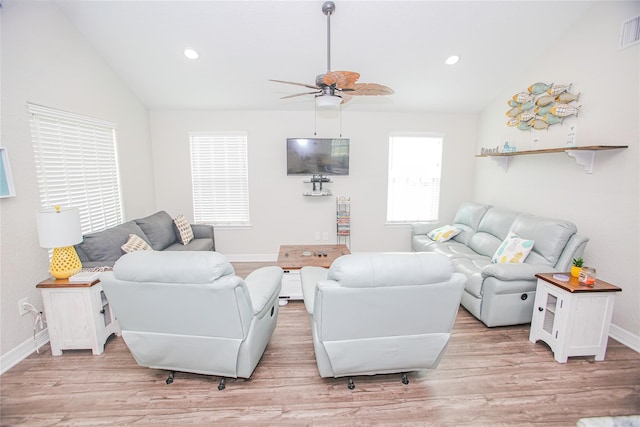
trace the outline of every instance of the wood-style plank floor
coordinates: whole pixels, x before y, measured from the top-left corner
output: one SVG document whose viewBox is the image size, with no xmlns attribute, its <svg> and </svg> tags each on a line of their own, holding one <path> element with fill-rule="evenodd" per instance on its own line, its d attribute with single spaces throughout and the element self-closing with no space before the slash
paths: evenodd
<svg viewBox="0 0 640 427">
<path fill-rule="evenodd" d="M 54 357 L 46 345 L 0 377 L 1 389 L 0 426 L 103 425 L 350 425 L 523 425 L 574 426 L 581 417 L 640 414 L 640 354 L 611 339 L 604 362 L 595 362 L 592 357 L 573 357 L 565 364 L 557 363 L 545 343 L 532 344 L 528 341 L 529 325 L 488 329 L 464 309 L 460 309 L 450 343 L 440 364 L 436 369 L 409 374 L 410 384 L 403 385 L 399 374 L 355 378 L 356 390 L 348 390 L 346 379 L 321 379 L 317 373 L 308 317 L 301 301 L 294 301 L 281 308 L 277 327 L 262 359 L 250 380 L 229 380 L 224 391 L 217 390 L 218 378 L 177 372 L 174 384 L 164 384 L 168 373 L 138 366 L 120 337 L 111 336 L 102 355 L 93 356 L 90 350 L 64 351 L 62 356 Z M 243 266 L 236 266 L 239 275 L 244 275 Z"/>
</svg>

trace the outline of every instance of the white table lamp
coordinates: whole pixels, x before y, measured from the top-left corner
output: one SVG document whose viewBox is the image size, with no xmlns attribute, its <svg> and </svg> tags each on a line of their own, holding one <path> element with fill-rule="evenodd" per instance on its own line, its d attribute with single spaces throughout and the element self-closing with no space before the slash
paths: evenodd
<svg viewBox="0 0 640 427">
<path fill-rule="evenodd" d="M 50 268 L 51 275 L 58 279 L 66 279 L 80 271 L 82 265 L 73 245 L 82 242 L 83 238 L 81 229 L 79 212 L 77 208 L 60 208 L 60 206 L 55 206 L 55 208 L 45 209 L 37 213 L 37 221 L 39 240 L 40 246 L 44 248 L 53 248 L 53 253 Z"/>
</svg>

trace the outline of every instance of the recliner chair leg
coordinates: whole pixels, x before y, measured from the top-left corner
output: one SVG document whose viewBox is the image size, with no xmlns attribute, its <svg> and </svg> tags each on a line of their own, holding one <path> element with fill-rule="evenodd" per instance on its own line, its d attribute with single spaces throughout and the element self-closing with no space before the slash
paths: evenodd
<svg viewBox="0 0 640 427">
<path fill-rule="evenodd" d="M 175 375 L 175 371 L 170 371 L 169 375 L 165 382 L 167 383 L 165 384 L 172 384 L 174 380 Z"/>
<path fill-rule="evenodd" d="M 221 378 L 218 386 L 218 390 L 220 390 L 220 391 L 225 389 L 226 379 L 227 378 Z"/>
<path fill-rule="evenodd" d="M 350 378 L 349 376 L 348 381 L 348 389 L 352 390 L 355 389 L 355 385 L 351 376 Z"/>
<path fill-rule="evenodd" d="M 405 384 L 405 385 L 409 383 L 408 376 L 407 378 L 407 374 L 408 373 L 404 372 L 402 374 L 402 383 Z"/>
</svg>

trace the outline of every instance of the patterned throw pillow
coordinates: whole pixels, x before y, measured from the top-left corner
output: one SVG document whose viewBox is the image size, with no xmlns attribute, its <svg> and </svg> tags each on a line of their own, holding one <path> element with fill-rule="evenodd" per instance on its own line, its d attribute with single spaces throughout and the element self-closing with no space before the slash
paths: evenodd
<svg viewBox="0 0 640 427">
<path fill-rule="evenodd" d="M 449 240 L 461 232 L 462 230 L 456 227 L 450 225 L 446 225 L 435 229 L 428 233 L 427 236 L 431 239 L 438 242 L 445 242 Z"/>
<path fill-rule="evenodd" d="M 191 226 L 186 218 L 182 214 L 173 219 L 174 223 L 178 232 L 178 239 L 183 245 L 187 245 L 191 241 L 194 239 L 193 232 Z"/>
<path fill-rule="evenodd" d="M 492 261 L 494 263 L 523 263 L 535 244 L 533 240 L 526 240 L 521 238 L 511 231 L 502 243 L 493 256 Z"/>
<path fill-rule="evenodd" d="M 126 253 L 142 250 L 153 250 L 151 246 L 142 238 L 134 234 L 130 234 L 127 242 L 120 247 Z"/>
</svg>

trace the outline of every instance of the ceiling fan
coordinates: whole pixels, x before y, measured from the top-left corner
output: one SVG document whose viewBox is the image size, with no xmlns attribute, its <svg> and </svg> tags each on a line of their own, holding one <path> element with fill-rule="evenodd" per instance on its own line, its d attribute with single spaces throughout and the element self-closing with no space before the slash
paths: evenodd
<svg viewBox="0 0 640 427">
<path fill-rule="evenodd" d="M 350 101 L 353 96 L 373 96 L 390 95 L 395 92 L 388 87 L 380 84 L 372 83 L 356 83 L 360 76 L 360 73 L 349 71 L 331 71 L 330 17 L 335 11 L 335 5 L 333 1 L 325 1 L 322 6 L 322 13 L 327 16 L 327 72 L 316 77 L 315 84 L 310 84 L 279 80 L 270 79 L 270 81 L 306 87 L 315 90 L 308 92 L 298 93 L 282 97 L 281 99 L 291 98 L 299 96 L 310 95 L 314 95 L 316 99 L 316 105 L 320 107 L 335 107 L 341 104 Z"/>
</svg>

